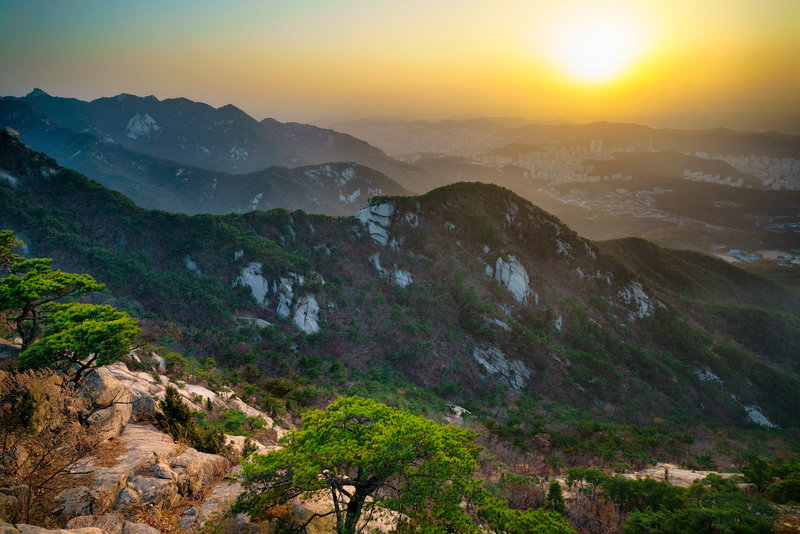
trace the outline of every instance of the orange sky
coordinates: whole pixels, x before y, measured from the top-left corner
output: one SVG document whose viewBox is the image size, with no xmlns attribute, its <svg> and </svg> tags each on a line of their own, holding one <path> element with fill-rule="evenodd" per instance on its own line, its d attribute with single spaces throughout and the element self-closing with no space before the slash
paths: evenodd
<svg viewBox="0 0 800 534">
<path fill-rule="evenodd" d="M 461 116 L 505 115 L 574 120 L 626 120 L 643 116 L 674 113 L 723 118 L 757 115 L 772 118 L 800 116 L 800 0 L 562 1 L 558 2 L 458 0 L 239 1 L 231 4 L 213 1 L 61 2 L 0 0 L 0 39 L 4 52 L 0 57 L 0 94 L 21 96 L 36 86 L 56 95 L 90 99 L 125 92 L 162 97 L 184 96 L 217 106 L 232 102 L 257 118 L 308 121 L 371 117 L 438 118 Z M 587 55 L 590 66 L 606 60 L 602 54 L 619 35 L 625 58 L 609 78 L 586 81 L 571 57 Z"/>
</svg>

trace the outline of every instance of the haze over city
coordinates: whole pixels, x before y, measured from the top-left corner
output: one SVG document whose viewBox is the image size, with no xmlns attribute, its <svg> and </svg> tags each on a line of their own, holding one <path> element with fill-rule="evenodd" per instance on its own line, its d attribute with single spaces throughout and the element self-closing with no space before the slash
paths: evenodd
<svg viewBox="0 0 800 534">
<path fill-rule="evenodd" d="M 800 108 L 800 40 L 797 36 L 800 3 L 792 0 L 635 2 L 626 0 L 545 2 L 506 0 L 490 7 L 478 0 L 378 2 L 356 0 L 290 2 L 250 1 L 225 4 L 209 1 L 152 2 L 56 2 L 2 0 L 0 29 L 4 52 L 0 60 L 0 94 L 21 96 L 38 86 L 52 94 L 90 100 L 123 92 L 167 98 L 182 96 L 220 106 L 231 102 L 257 118 L 272 117 L 286 121 L 319 122 L 377 117 L 407 119 L 494 116 L 514 116 L 546 121 L 622 120 L 669 126 L 796 130 Z"/>
</svg>

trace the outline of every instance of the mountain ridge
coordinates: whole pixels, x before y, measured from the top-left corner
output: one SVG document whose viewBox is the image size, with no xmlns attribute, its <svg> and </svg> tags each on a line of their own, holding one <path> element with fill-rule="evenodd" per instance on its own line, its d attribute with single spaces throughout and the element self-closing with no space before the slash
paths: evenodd
<svg viewBox="0 0 800 534">
<path fill-rule="evenodd" d="M 99 98 L 90 102 L 51 96 L 42 91 L 21 98 L 61 126 L 75 131 L 94 130 L 101 138 L 108 136 L 127 147 L 155 156 L 212 170 L 236 174 L 258 171 L 273 165 L 292 167 L 338 161 L 355 161 L 388 174 L 415 174 L 414 168 L 391 159 L 378 149 L 350 135 L 299 123 L 282 123 L 273 119 L 258 121 L 231 103 L 217 108 L 182 97 L 160 100 L 153 96 L 140 97 L 124 93 L 116 96 Z M 158 128 L 153 135 L 132 135 L 127 125 L 137 114 L 153 116 Z"/>
<path fill-rule="evenodd" d="M 46 148 L 63 163 L 67 163 L 111 188 L 120 191 L 143 207 L 185 213 L 216 213 L 243 212 L 262 207 L 272 208 L 279 207 L 339 215 L 352 214 L 354 196 L 388 193 L 401 194 L 406 190 L 379 172 L 358 164 L 330 163 L 289 169 L 275 166 L 246 174 L 230 174 L 183 164 L 137 152 L 88 132 L 76 132 L 59 126 L 21 100 L 2 98 L 0 102 L 0 121 L 19 128 L 23 140 L 33 145 Z M 350 168 L 346 179 L 336 173 Z"/>
<path fill-rule="evenodd" d="M 0 200 L 10 208 L 0 215 L 0 226 L 16 230 L 33 254 L 57 257 L 62 268 L 88 272 L 108 285 L 115 300 L 136 314 L 173 320 L 199 337 L 175 342 L 186 350 L 207 351 L 223 362 L 255 361 L 264 371 L 300 373 L 323 379 L 336 368 L 344 377 L 368 376 L 419 384 L 448 400 L 478 411 L 518 398 L 580 406 L 591 412 L 613 405 L 626 420 L 643 421 L 655 416 L 746 425 L 751 413 L 780 426 L 797 427 L 798 365 L 795 349 L 800 340 L 797 295 L 785 294 L 779 308 L 754 297 L 768 287 L 773 295 L 782 295 L 779 287 L 707 257 L 653 247 L 651 254 L 665 259 L 639 266 L 629 258 L 646 259 L 634 242 L 596 245 L 581 238 L 554 217 L 499 186 L 462 183 L 440 188 L 420 197 L 376 197 L 353 218 L 332 218 L 282 210 L 223 216 L 189 216 L 146 211 L 38 154 L 27 152 L 4 133 L 0 165 L 16 181 L 0 183 Z M 688 298 L 675 261 L 694 276 L 720 268 L 721 281 Z M 269 335 L 253 330 L 228 350 L 222 340 L 236 330 L 235 316 L 253 317 L 270 322 Z M 781 343 L 770 342 L 780 332 Z"/>
</svg>

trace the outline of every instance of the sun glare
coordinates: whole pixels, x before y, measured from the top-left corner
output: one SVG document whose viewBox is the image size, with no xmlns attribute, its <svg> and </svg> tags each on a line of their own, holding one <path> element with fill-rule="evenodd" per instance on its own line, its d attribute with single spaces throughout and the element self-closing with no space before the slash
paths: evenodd
<svg viewBox="0 0 800 534">
<path fill-rule="evenodd" d="M 610 13 L 584 13 L 577 18 L 573 17 L 561 24 L 554 34 L 554 41 L 551 45 L 555 61 L 571 77 L 580 81 L 591 83 L 609 81 L 623 74 L 642 54 L 643 44 L 641 36 L 641 28 L 628 16 L 617 15 Z"/>
</svg>

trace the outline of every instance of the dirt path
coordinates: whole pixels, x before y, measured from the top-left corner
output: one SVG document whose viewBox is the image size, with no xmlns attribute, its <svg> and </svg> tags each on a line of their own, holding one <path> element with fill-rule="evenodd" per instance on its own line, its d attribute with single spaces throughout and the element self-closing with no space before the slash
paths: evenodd
<svg viewBox="0 0 800 534">
<path fill-rule="evenodd" d="M 730 478 L 741 474 L 739 473 L 725 473 L 713 471 L 690 470 L 684 469 L 674 465 L 665 463 L 658 463 L 654 467 L 631 473 L 625 473 L 623 476 L 630 479 L 645 478 L 651 478 L 657 480 L 664 480 L 666 472 L 668 475 L 668 481 L 675 486 L 688 487 L 696 480 L 700 480 L 713 473 L 725 478 Z"/>
</svg>

